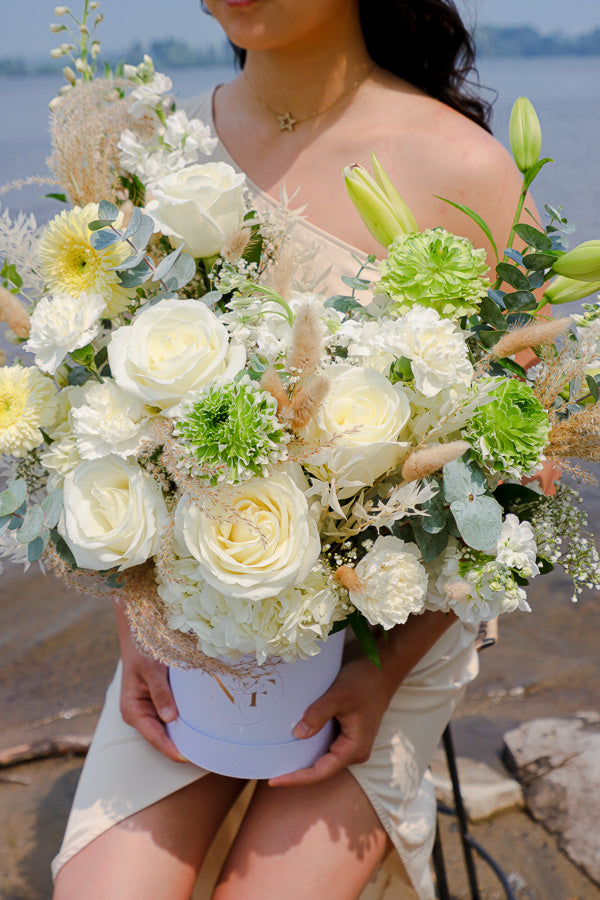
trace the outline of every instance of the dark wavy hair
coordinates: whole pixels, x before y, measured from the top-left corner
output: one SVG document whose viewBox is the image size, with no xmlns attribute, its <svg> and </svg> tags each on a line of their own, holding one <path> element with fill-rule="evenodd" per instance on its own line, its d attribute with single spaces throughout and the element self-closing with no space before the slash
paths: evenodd
<svg viewBox="0 0 600 900">
<path fill-rule="evenodd" d="M 490 132 L 491 104 L 480 97 L 478 78 L 474 83 L 468 79 L 471 74 L 477 75 L 474 43 L 462 20 L 453 0 L 358 0 L 362 30 L 368 52 L 377 65 L 419 88 L 472 120 Z M 238 67 L 243 68 L 246 55 L 245 49 L 232 45 Z"/>
</svg>

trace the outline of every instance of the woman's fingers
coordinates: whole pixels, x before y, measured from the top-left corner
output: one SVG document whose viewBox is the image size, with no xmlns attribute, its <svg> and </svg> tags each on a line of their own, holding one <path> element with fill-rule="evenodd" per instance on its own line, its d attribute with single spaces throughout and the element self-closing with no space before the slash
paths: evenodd
<svg viewBox="0 0 600 900">
<path fill-rule="evenodd" d="M 156 667 L 151 665 L 146 675 L 147 682 L 150 695 L 153 705 L 161 720 L 166 723 L 174 720 L 177 716 L 177 709 L 170 686 L 168 678 L 168 670 L 160 664 Z"/>
<path fill-rule="evenodd" d="M 124 721 L 133 727 L 156 749 L 170 759 L 180 762 L 185 760 L 168 736 L 164 723 L 177 717 L 177 711 L 168 681 L 167 668 L 150 660 L 138 659 L 134 664 L 124 665 L 121 699 L 121 711 Z"/>
<path fill-rule="evenodd" d="M 328 752 L 317 760 L 313 766 L 285 775 L 280 776 L 269 780 L 269 785 L 285 787 L 309 785 L 322 782 L 335 775 L 350 765 L 364 760 L 354 740 L 342 732 L 333 742 Z"/>
</svg>

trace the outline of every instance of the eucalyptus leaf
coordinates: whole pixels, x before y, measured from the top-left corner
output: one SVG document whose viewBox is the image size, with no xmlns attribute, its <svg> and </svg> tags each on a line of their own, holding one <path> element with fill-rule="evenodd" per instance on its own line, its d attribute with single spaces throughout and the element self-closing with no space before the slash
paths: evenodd
<svg viewBox="0 0 600 900">
<path fill-rule="evenodd" d="M 92 376 L 91 372 L 83 366 L 78 366 L 75 368 L 70 370 L 68 374 L 68 384 L 71 386 L 80 386 L 86 383 Z"/>
<path fill-rule="evenodd" d="M 142 224 L 142 211 L 138 207 L 134 207 L 130 219 L 129 224 L 127 225 L 126 229 L 122 235 L 122 240 L 127 240 L 137 233 Z"/>
<path fill-rule="evenodd" d="M 517 290 L 517 291 L 505 294 L 505 302 L 507 310 L 514 311 L 531 309 L 535 309 L 537 306 L 537 301 L 534 294 L 528 290 Z"/>
<path fill-rule="evenodd" d="M 488 292 L 488 296 L 499 308 L 504 309 L 504 300 L 505 292 L 501 290 L 490 289 Z"/>
<path fill-rule="evenodd" d="M 523 264 L 523 255 L 519 252 L 513 249 L 507 248 L 504 252 L 505 257 L 507 257 L 511 259 L 515 262 L 520 266 Z"/>
<path fill-rule="evenodd" d="M 45 517 L 45 526 L 48 528 L 54 528 L 58 522 L 63 508 L 63 492 L 61 488 L 57 488 L 49 493 L 43 500 L 41 504 Z"/>
<path fill-rule="evenodd" d="M 120 284 L 126 288 L 136 287 L 142 284 L 150 278 L 152 274 L 152 271 L 148 265 L 143 261 L 134 268 L 132 269 L 117 272 Z"/>
<path fill-rule="evenodd" d="M 519 483 L 504 483 L 499 485 L 494 492 L 494 496 L 506 512 L 514 512 L 519 514 L 519 518 L 527 518 L 537 507 L 544 498 L 543 495 L 526 486 Z"/>
<path fill-rule="evenodd" d="M 494 498 L 488 495 L 477 495 L 471 494 L 467 499 L 454 501 L 450 505 L 456 524 L 461 535 L 466 544 L 476 550 L 487 551 L 495 545 L 501 533 L 502 521 L 502 508 Z"/>
<path fill-rule="evenodd" d="M 182 253 L 171 268 L 167 276 L 163 280 L 170 291 L 175 291 L 179 290 L 191 281 L 196 274 L 196 264 L 193 258 L 187 253 Z"/>
<path fill-rule="evenodd" d="M 8 529 L 12 516 L 9 514 L 0 516 L 0 535 L 4 533 Z"/>
<path fill-rule="evenodd" d="M 595 403 L 597 403 L 599 399 L 599 376 L 592 377 L 594 376 L 586 375 L 586 382 L 590 393 Z"/>
<path fill-rule="evenodd" d="M 430 534 L 434 534 L 439 532 L 445 528 L 447 516 L 447 509 L 444 503 L 444 497 L 442 491 L 438 490 L 436 494 L 421 507 L 428 515 L 414 518 L 422 523 L 423 530 Z"/>
<path fill-rule="evenodd" d="M 491 349 L 500 339 L 506 331 L 506 327 L 504 323 L 503 331 L 495 330 L 486 330 L 482 329 L 478 331 L 477 336 L 481 344 L 487 349 Z"/>
<path fill-rule="evenodd" d="M 497 330 L 502 331 L 506 331 L 506 320 L 498 306 L 493 300 L 488 297 L 484 297 L 481 303 L 480 310 L 480 315 L 483 320 L 492 326 Z"/>
<path fill-rule="evenodd" d="M 115 270 L 120 274 L 122 272 L 135 269 L 141 265 L 145 266 L 149 273 L 152 271 L 149 265 L 144 262 L 145 258 L 145 250 L 140 250 L 128 256 L 128 257 L 113 268 Z"/>
<path fill-rule="evenodd" d="M 43 554 L 47 546 L 48 541 L 41 536 L 39 536 L 32 541 L 28 543 L 28 549 L 27 553 L 29 562 L 33 563 L 39 560 Z"/>
<path fill-rule="evenodd" d="M 530 286 L 528 278 L 515 266 L 508 263 L 501 262 L 496 266 L 496 270 L 498 277 L 518 291 L 528 291 Z"/>
<path fill-rule="evenodd" d="M 121 241 L 122 239 L 120 232 L 109 229 L 94 231 L 90 239 L 92 245 L 95 249 L 100 251 Z"/>
<path fill-rule="evenodd" d="M 99 204 L 99 218 L 114 222 L 118 217 L 119 211 L 116 205 L 108 201 L 102 200 Z"/>
<path fill-rule="evenodd" d="M 531 271 L 528 276 L 530 284 L 530 287 L 532 291 L 539 289 L 543 286 L 547 279 L 545 275 L 543 270 L 537 270 L 535 271 Z"/>
<path fill-rule="evenodd" d="M 110 226 L 113 224 L 114 219 L 99 219 L 88 223 L 88 230 L 93 232 L 97 232 Z"/>
<path fill-rule="evenodd" d="M 540 251 L 545 251 L 552 250 L 553 246 L 551 238 L 546 233 L 542 232 L 528 224 L 521 223 L 515 226 L 515 232 L 525 243 Z"/>
<path fill-rule="evenodd" d="M 370 285 L 370 281 L 368 280 L 346 275 L 342 275 L 341 278 L 342 282 L 352 289 L 355 290 L 363 290 L 367 289 Z"/>
<path fill-rule="evenodd" d="M 421 520 L 413 519 L 411 523 L 413 527 L 414 536 L 424 561 L 430 562 L 437 558 L 447 547 L 449 537 L 448 532 L 444 529 L 435 533 L 431 533 L 424 530 Z"/>
<path fill-rule="evenodd" d="M 22 479 L 18 479 L 10 484 L 0 495 L 0 514 L 2 516 L 16 512 L 24 503 L 27 497 L 27 489 L 26 482 Z"/>
<path fill-rule="evenodd" d="M 41 506 L 36 504 L 29 507 L 26 513 L 22 523 L 15 536 L 20 543 L 29 543 L 39 536 L 44 528 L 44 523 L 45 519 L 44 512 Z"/>
<path fill-rule="evenodd" d="M 490 374 L 500 374 L 504 375 L 507 372 L 524 380 L 526 379 L 526 373 L 525 369 L 509 357 L 503 357 L 495 362 L 501 367 L 501 371 L 496 371 L 490 370 Z"/>
<path fill-rule="evenodd" d="M 444 499 L 449 503 L 466 500 L 471 494 L 478 496 L 483 494 L 487 487 L 487 481 L 484 473 L 478 465 L 465 454 L 459 458 L 446 463 L 443 470 Z"/>
<path fill-rule="evenodd" d="M 537 271 L 551 268 L 558 258 L 556 254 L 544 253 L 530 253 L 524 256 L 523 262 L 527 269 Z"/>
<path fill-rule="evenodd" d="M 152 273 L 152 281 L 156 282 L 162 280 L 168 275 L 176 261 L 183 251 L 183 243 L 161 260 Z"/>
<path fill-rule="evenodd" d="M 150 216 L 142 214 L 142 218 L 140 226 L 133 235 L 129 239 L 130 241 L 138 251 L 144 250 L 155 231 L 155 225 L 153 220 Z"/>
</svg>

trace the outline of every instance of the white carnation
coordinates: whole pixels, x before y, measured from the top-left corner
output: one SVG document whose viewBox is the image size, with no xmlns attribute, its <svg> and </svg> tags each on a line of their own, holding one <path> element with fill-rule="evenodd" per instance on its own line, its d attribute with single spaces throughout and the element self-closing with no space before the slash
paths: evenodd
<svg viewBox="0 0 600 900">
<path fill-rule="evenodd" d="M 30 335 L 24 347 L 35 355 L 35 361 L 39 368 L 50 374 L 54 374 L 68 353 L 88 345 L 100 332 L 100 316 L 106 308 L 106 301 L 98 294 L 83 294 L 76 298 L 64 293 L 57 293 L 52 296 L 41 298 L 32 313 Z"/>
<path fill-rule="evenodd" d="M 82 403 L 72 410 L 73 430 L 79 453 L 82 459 L 96 459 L 113 453 L 124 458 L 134 455 L 138 450 L 144 431 L 144 426 L 149 418 L 148 410 L 140 399 L 121 389 L 114 381 L 106 379 L 102 383 L 88 382 Z"/>
<path fill-rule="evenodd" d="M 434 396 L 444 389 L 454 385 L 470 386 L 473 375 L 473 369 L 468 357 L 468 351 L 464 335 L 449 319 L 443 318 L 433 309 L 416 306 L 404 316 L 394 321 L 387 322 L 380 346 L 397 357 L 405 357 L 410 359 L 416 388 L 427 397 Z"/>
<path fill-rule="evenodd" d="M 428 575 L 421 561 L 420 551 L 415 544 L 407 543 L 393 536 L 379 536 L 369 551 L 356 566 L 355 571 L 362 584 L 361 590 L 350 590 L 350 600 L 354 605 L 367 619 L 371 625 L 380 625 L 387 629 L 405 622 L 410 614 L 417 614 L 423 612 L 428 583 Z"/>
</svg>

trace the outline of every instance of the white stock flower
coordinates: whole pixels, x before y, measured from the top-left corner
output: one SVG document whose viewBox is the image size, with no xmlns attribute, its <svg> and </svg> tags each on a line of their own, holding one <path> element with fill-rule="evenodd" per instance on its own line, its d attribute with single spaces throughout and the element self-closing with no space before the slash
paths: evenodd
<svg viewBox="0 0 600 900">
<path fill-rule="evenodd" d="M 420 551 L 415 544 L 405 542 L 393 536 L 380 536 L 355 568 L 356 575 L 360 578 L 363 588 L 349 592 L 351 602 L 367 619 L 371 625 L 380 625 L 386 629 L 405 622 L 410 614 L 417 614 L 423 611 L 428 583 L 428 575 L 421 561 Z"/>
<path fill-rule="evenodd" d="M 189 119 L 184 110 L 177 110 L 167 118 L 165 128 L 162 137 L 163 141 L 173 149 L 180 149 L 188 163 L 195 162 L 200 154 L 211 155 L 217 145 L 218 140 L 212 133 L 210 127 L 200 120 L 195 118 Z"/>
<path fill-rule="evenodd" d="M 85 392 L 81 404 L 72 409 L 73 431 L 76 440 L 78 451 L 82 459 L 96 459 L 112 454 L 125 458 L 134 455 L 138 449 L 143 435 L 144 424 L 149 420 L 149 412 L 140 399 L 123 390 L 113 380 L 105 379 L 102 383 L 88 382 L 85 387 Z"/>
<path fill-rule="evenodd" d="M 161 233 L 168 236 L 174 246 L 184 243 L 184 250 L 195 258 L 206 258 L 218 254 L 226 240 L 242 226 L 245 212 L 243 199 L 245 175 L 224 162 L 189 165 L 182 169 L 171 173 L 152 185 L 152 198 L 144 210 L 154 219 L 156 227 Z"/>
<path fill-rule="evenodd" d="M 185 497 L 180 500 L 176 514 L 177 537 L 197 561 L 201 576 L 215 588 L 228 596 L 241 597 L 251 600 L 263 600 L 277 594 L 285 588 L 298 584 L 306 577 L 320 555 L 320 542 L 316 524 L 310 514 L 305 495 L 288 474 L 280 473 L 266 478 L 254 478 L 220 496 L 220 507 L 205 511 L 195 506 Z"/>
<path fill-rule="evenodd" d="M 153 555 L 158 545 L 160 533 L 166 522 L 166 506 L 161 490 L 155 480 L 134 462 L 113 455 L 97 460 L 85 461 L 66 475 L 64 483 L 64 521 L 59 528 L 72 552 L 79 567 L 100 570 L 116 567 L 120 570 L 141 564 Z"/>
<path fill-rule="evenodd" d="M 106 301 L 98 294 L 83 294 L 76 298 L 65 293 L 57 293 L 49 297 L 42 297 L 36 306 L 31 316 L 31 328 L 28 340 L 23 347 L 34 354 L 36 364 L 44 371 L 53 375 L 69 352 L 87 346 L 100 332 L 100 317 L 106 308 Z"/>
<path fill-rule="evenodd" d="M 130 109 L 130 114 L 135 118 L 140 118 L 150 110 L 152 110 L 160 103 L 167 99 L 166 95 L 168 95 L 172 88 L 172 79 L 161 73 L 156 73 L 150 82 L 138 85 L 131 93 L 131 97 L 134 101 Z"/>
<path fill-rule="evenodd" d="M 122 389 L 137 396 L 147 405 L 159 407 L 167 412 L 175 411 L 182 397 L 219 377 L 230 381 L 245 365 L 245 349 L 238 345 L 230 345 L 227 329 L 200 300 L 168 298 L 137 314 L 130 325 L 122 327 L 113 332 L 108 348 L 108 357 L 113 378 Z"/>
<path fill-rule="evenodd" d="M 473 375 L 473 369 L 468 357 L 468 351 L 464 336 L 451 320 L 441 318 L 435 310 L 419 306 L 416 306 L 399 319 L 385 323 L 386 327 L 380 342 L 380 347 L 397 357 L 405 357 L 410 359 L 416 388 L 427 397 L 435 396 L 442 390 L 455 385 L 470 386 Z"/>
<path fill-rule="evenodd" d="M 336 335 L 336 342 L 347 348 L 348 356 L 348 361 L 360 365 L 367 365 L 378 372 L 386 374 L 390 366 L 400 354 L 392 352 L 384 346 L 386 333 L 393 320 L 370 321 L 347 319 L 340 327 Z"/>
<path fill-rule="evenodd" d="M 165 604 L 169 627 L 187 633 L 192 632 L 198 637 L 202 651 L 209 656 L 226 657 L 234 661 L 245 655 L 254 655 L 260 665 L 273 655 L 290 661 L 315 655 L 320 649 L 319 643 L 325 640 L 334 622 L 345 617 L 347 611 L 340 598 L 340 591 L 332 586 L 326 570 L 319 562 L 301 584 L 283 589 L 276 596 L 257 601 L 225 595 L 203 580 L 200 574 L 196 560 L 188 557 L 171 562 L 170 577 L 159 577 L 158 592 Z"/>
<path fill-rule="evenodd" d="M 310 456 L 307 467 L 325 482 L 333 478 L 343 488 L 337 492 L 340 499 L 349 496 L 362 486 L 372 484 L 378 477 L 399 464 L 406 453 L 407 444 L 397 440 L 410 415 L 409 401 L 401 385 L 391 385 L 384 375 L 370 368 L 335 365 L 324 371 L 329 380 L 329 390 L 313 423 L 308 427 L 309 440 L 325 444 L 334 440 L 333 444 Z"/>
<path fill-rule="evenodd" d="M 524 577 L 528 578 L 539 574 L 539 569 L 536 562 L 537 552 L 537 545 L 532 527 L 528 521 L 520 522 L 515 514 L 507 514 L 502 526 L 501 532 L 496 545 L 496 556 L 497 560 L 510 568 L 519 570 Z"/>
</svg>

